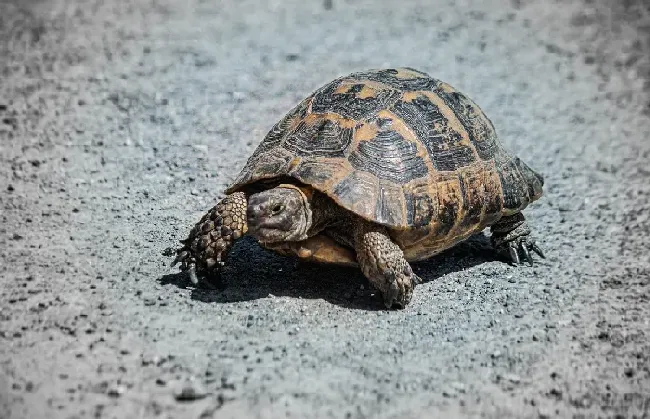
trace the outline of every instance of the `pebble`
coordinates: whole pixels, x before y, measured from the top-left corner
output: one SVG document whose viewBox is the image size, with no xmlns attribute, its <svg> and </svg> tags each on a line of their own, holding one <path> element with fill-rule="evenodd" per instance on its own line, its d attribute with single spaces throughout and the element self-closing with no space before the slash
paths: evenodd
<svg viewBox="0 0 650 419">
<path fill-rule="evenodd" d="M 503 374 L 503 379 L 508 381 L 514 384 L 517 384 L 521 382 L 521 377 L 515 374 L 505 374 L 504 376 Z"/>
<path fill-rule="evenodd" d="M 126 392 L 126 387 L 122 385 L 118 384 L 114 384 L 107 389 L 107 394 L 112 397 L 119 397 Z"/>
<path fill-rule="evenodd" d="M 547 408 L 543 407 L 539 407 L 538 410 L 538 417 L 541 419 L 547 419 L 552 417 L 553 416 L 551 410 Z"/>
<path fill-rule="evenodd" d="M 201 399 L 207 396 L 207 392 L 203 386 L 199 382 L 192 380 L 186 380 L 176 383 L 173 391 L 175 399 L 178 401 L 192 401 Z"/>
<path fill-rule="evenodd" d="M 442 392 L 443 397 L 449 398 L 453 398 L 457 397 L 457 393 L 458 393 L 454 388 L 450 387 L 445 389 Z"/>
<path fill-rule="evenodd" d="M 464 393 L 466 392 L 466 388 L 464 384 L 459 382 L 455 382 L 451 384 L 451 387 L 456 391 L 460 393 Z"/>
</svg>

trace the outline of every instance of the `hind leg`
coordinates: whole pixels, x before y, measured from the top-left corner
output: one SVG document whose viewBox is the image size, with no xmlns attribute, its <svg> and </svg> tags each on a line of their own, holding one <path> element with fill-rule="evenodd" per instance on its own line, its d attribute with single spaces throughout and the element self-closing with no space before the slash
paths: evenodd
<svg viewBox="0 0 650 419">
<path fill-rule="evenodd" d="M 517 213 L 513 215 L 504 217 L 491 227 L 492 236 L 491 240 L 494 247 L 499 253 L 510 259 L 513 263 L 518 264 L 523 261 L 519 253 L 527 260 L 530 266 L 533 266 L 533 260 L 531 254 L 531 250 L 543 258 L 545 257 L 543 252 L 530 235 L 531 231 L 522 213 Z"/>
</svg>

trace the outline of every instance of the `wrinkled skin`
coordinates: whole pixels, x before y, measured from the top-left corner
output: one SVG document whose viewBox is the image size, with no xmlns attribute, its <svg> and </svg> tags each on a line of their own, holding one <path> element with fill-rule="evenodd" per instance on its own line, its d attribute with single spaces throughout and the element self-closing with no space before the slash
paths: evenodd
<svg viewBox="0 0 650 419">
<path fill-rule="evenodd" d="M 318 232 L 309 231 L 312 226 L 312 215 L 311 206 L 306 196 L 298 189 L 286 187 L 277 187 L 253 195 L 248 199 L 247 213 L 248 233 L 262 243 L 275 243 L 283 241 L 300 241 L 308 238 L 308 232 L 312 235 Z"/>
</svg>

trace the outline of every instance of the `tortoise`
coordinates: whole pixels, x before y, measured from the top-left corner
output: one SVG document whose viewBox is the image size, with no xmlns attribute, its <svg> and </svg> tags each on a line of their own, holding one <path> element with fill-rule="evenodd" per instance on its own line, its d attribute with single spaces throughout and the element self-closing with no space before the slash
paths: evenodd
<svg viewBox="0 0 650 419">
<path fill-rule="evenodd" d="M 409 263 L 429 258 L 490 227 L 492 245 L 513 264 L 533 263 L 532 252 L 545 256 L 535 241 L 521 211 L 543 194 L 543 177 L 503 147 L 498 138 L 493 124 L 474 101 L 448 84 L 410 67 L 362 70 L 336 79 L 319 88 L 299 103 L 274 125 L 252 154 L 235 180 L 225 191 L 225 196 L 196 223 L 176 253 L 172 266 L 180 262 L 194 284 L 201 278 L 211 278 L 219 274 L 235 241 L 247 233 L 265 248 L 307 261 L 359 267 L 372 285 L 379 290 L 387 308 L 404 308 L 409 304 L 414 287 L 421 282 Z"/>
</svg>

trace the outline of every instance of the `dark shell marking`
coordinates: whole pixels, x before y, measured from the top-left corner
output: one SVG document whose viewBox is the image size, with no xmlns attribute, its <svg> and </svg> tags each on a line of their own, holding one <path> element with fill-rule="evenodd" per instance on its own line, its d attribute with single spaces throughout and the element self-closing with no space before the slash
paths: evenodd
<svg viewBox="0 0 650 419">
<path fill-rule="evenodd" d="M 492 123 L 472 100 L 449 85 L 411 68 L 360 71 L 337 79 L 325 85 L 301 102 L 271 129 L 227 192 L 233 192 L 259 180 L 282 176 L 292 177 L 328 195 L 340 205 L 364 218 L 393 228 L 395 240 L 410 248 L 411 259 L 441 246 L 447 247 L 496 222 L 501 216 L 519 211 L 541 196 L 543 179 L 523 162 L 507 153 L 500 143 Z"/>
</svg>

